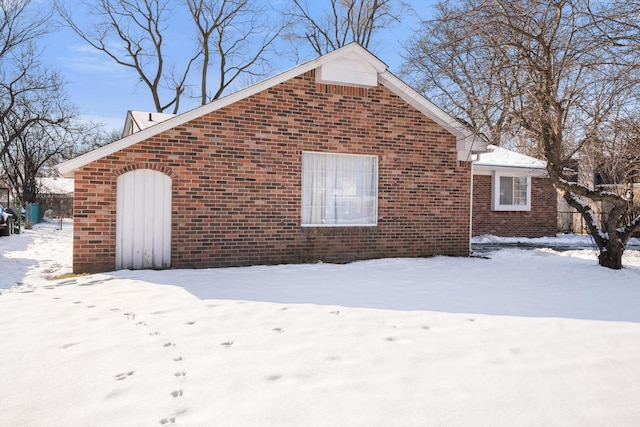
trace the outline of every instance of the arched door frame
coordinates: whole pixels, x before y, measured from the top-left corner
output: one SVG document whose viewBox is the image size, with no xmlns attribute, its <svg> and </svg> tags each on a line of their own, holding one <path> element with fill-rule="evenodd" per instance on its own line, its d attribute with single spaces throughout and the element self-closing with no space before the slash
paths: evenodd
<svg viewBox="0 0 640 427">
<path fill-rule="evenodd" d="M 116 269 L 165 269 L 171 266 L 172 191 L 172 178 L 165 173 L 151 169 L 139 168 L 125 172 L 117 177 L 116 210 Z"/>
</svg>

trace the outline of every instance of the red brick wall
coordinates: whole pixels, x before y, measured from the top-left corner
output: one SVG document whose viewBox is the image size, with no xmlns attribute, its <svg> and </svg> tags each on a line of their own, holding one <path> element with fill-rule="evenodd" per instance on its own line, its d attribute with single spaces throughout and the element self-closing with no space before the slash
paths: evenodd
<svg viewBox="0 0 640 427">
<path fill-rule="evenodd" d="M 174 223 L 172 234 L 172 268 L 188 268 L 321 261 L 338 262 L 385 257 L 418 257 L 438 254 L 464 256 L 469 254 L 470 163 L 458 162 L 454 137 L 382 86 L 369 89 L 350 89 L 316 84 L 310 72 L 89 164 L 75 172 L 74 235 L 74 272 L 92 272 L 114 270 L 115 261 L 116 179 L 119 174 L 138 167 L 158 169 L 171 176 Z M 379 159 L 379 192 L 378 225 L 374 227 L 301 227 L 301 151 L 377 155 Z"/>
<path fill-rule="evenodd" d="M 485 175 L 473 175 L 473 221 L 472 232 L 474 236 L 486 234 L 508 237 L 538 237 L 555 235 L 557 231 L 557 201 L 556 192 L 549 179 L 545 178 L 531 178 L 531 211 L 491 211 L 491 176 Z"/>
</svg>

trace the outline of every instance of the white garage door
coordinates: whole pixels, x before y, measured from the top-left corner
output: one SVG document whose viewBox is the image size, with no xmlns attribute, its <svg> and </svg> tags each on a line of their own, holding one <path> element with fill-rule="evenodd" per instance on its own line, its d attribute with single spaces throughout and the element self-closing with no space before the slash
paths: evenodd
<svg viewBox="0 0 640 427">
<path fill-rule="evenodd" d="M 164 269 L 170 267 L 171 251 L 171 178 L 161 172 L 145 169 L 138 169 L 119 176 L 117 180 L 116 233 L 116 269 Z"/>
</svg>

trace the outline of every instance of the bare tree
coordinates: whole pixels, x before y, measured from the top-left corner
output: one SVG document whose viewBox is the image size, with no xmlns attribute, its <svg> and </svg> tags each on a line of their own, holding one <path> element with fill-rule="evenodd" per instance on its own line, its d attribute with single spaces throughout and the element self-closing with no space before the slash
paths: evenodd
<svg viewBox="0 0 640 427">
<path fill-rule="evenodd" d="M 68 107 L 63 89 L 63 82 L 57 74 L 43 67 L 38 60 L 40 53 L 36 43 L 50 28 L 50 14 L 45 14 L 33 7 L 33 2 L 29 0 L 16 0 L 12 1 L 0 1 L 0 157 L 4 157 L 16 142 L 33 126 L 49 126 L 65 124 L 74 114 L 73 109 Z"/>
<path fill-rule="evenodd" d="M 134 71 L 139 79 L 148 89 L 151 95 L 156 111 L 178 113 L 187 88 L 190 84 L 190 74 L 197 64 L 201 67 L 199 82 L 193 85 L 200 87 L 198 99 L 202 105 L 220 97 L 239 76 L 245 74 L 264 75 L 269 71 L 267 53 L 280 33 L 282 26 L 267 18 L 267 10 L 255 0 L 87 0 L 80 2 L 93 21 L 85 25 L 78 12 L 73 13 L 62 1 L 58 0 L 58 10 L 70 27 L 90 46 L 106 55 L 116 63 Z M 174 53 L 173 63 L 166 44 L 173 38 L 192 39 L 193 49 L 191 53 L 183 52 Z M 212 85 L 212 76 L 218 81 Z"/>
<path fill-rule="evenodd" d="M 0 59 L 8 56 L 14 51 L 34 42 L 48 32 L 47 24 L 52 15 L 48 14 L 35 13 L 30 10 L 31 1 L 27 0 L 17 0 L 15 1 L 4 1 L 0 2 Z"/>
<path fill-rule="evenodd" d="M 202 105 L 219 98 L 230 85 L 241 75 L 245 73 L 255 76 L 263 76 L 270 70 L 265 54 L 282 30 L 283 26 L 265 18 L 267 10 L 251 0 L 185 0 L 196 27 L 200 46 L 202 50 L 201 62 L 200 101 Z M 216 74 L 217 82 L 212 91 L 209 91 L 209 76 L 210 66 L 217 66 Z"/>
<path fill-rule="evenodd" d="M 34 124 L 18 134 L 14 142 L 4 155 L 0 156 L 0 177 L 5 181 L 11 184 L 15 197 L 23 203 L 32 203 L 37 201 L 40 190 L 39 177 L 58 176 L 53 167 L 60 162 L 116 140 L 112 133 L 107 132 L 100 124 L 73 119 L 66 121 L 64 125 L 43 123 Z M 15 123 L 15 127 L 21 127 L 21 123 Z"/>
<path fill-rule="evenodd" d="M 606 131 L 630 113 L 627 107 L 638 103 L 638 71 L 628 59 L 629 50 L 619 42 L 603 35 L 589 10 L 588 0 L 462 0 L 454 4 L 445 1 L 438 4 L 436 18 L 423 24 L 422 31 L 407 46 L 407 73 L 432 97 L 437 96 L 443 106 L 466 121 L 492 142 L 500 144 L 516 138 L 527 141 L 530 149 L 543 155 L 551 181 L 571 206 L 578 210 L 586 220 L 590 233 L 600 250 L 599 265 L 616 269 L 622 267 L 622 256 L 627 241 L 633 232 L 640 230 L 640 217 L 629 218 L 630 202 L 622 195 L 592 184 L 569 182 L 562 176 L 563 166 L 567 160 L 576 157 L 584 147 L 610 140 L 611 135 Z M 600 204 L 608 211 L 598 219 L 594 213 L 594 204 Z M 622 151 L 613 149 L 609 157 L 618 157 Z M 629 27 L 628 35 L 636 36 Z M 603 13 L 601 23 L 607 21 Z"/>
<path fill-rule="evenodd" d="M 144 85 L 148 88 L 157 112 L 163 112 L 170 109 L 174 113 L 178 112 L 180 105 L 180 99 L 185 90 L 185 83 L 191 66 L 201 52 L 199 48 L 179 66 L 175 64 L 168 64 L 164 50 L 165 46 L 165 39 L 172 11 L 170 0 L 99 0 L 80 2 L 86 7 L 88 16 L 94 17 L 93 23 L 87 27 L 80 25 L 81 19 L 74 19 L 72 11 L 61 2 L 57 2 L 60 14 L 77 35 L 95 49 L 105 54 L 118 64 L 133 70 Z"/>
<path fill-rule="evenodd" d="M 624 58 L 635 63 L 636 57 L 636 51 L 640 45 L 640 25 L 636 19 L 640 13 L 640 1 L 636 0 L 632 0 L 624 1 L 616 0 L 609 2 L 598 2 L 591 0 L 585 2 L 593 24 L 599 32 L 600 36 L 605 38 L 618 52 L 618 56 L 620 60 Z"/>
<path fill-rule="evenodd" d="M 585 183 L 593 183 L 593 187 L 600 187 L 603 191 L 614 192 L 629 202 L 629 208 L 626 214 L 628 223 L 640 214 L 640 192 L 636 192 L 636 187 L 640 182 L 640 117 L 634 114 L 619 119 L 607 127 L 603 126 L 600 134 L 607 137 L 594 138 L 584 145 L 580 152 L 580 167 L 578 175 L 579 182 Z"/>
<path fill-rule="evenodd" d="M 4 179 L 9 182 L 14 189 L 17 197 L 22 203 L 36 202 L 38 191 L 38 184 L 37 179 L 42 173 L 46 166 L 56 159 L 61 161 L 61 154 L 76 142 L 69 137 L 65 129 L 55 125 L 45 125 L 39 124 L 30 127 L 19 133 L 14 143 L 6 153 L 0 158 Z"/>
<path fill-rule="evenodd" d="M 329 10 L 318 8 L 316 3 L 312 8 L 306 0 L 291 0 L 291 6 L 285 13 L 291 22 L 288 34 L 289 38 L 295 41 L 301 41 L 312 48 L 316 55 L 322 55 L 355 41 L 367 49 L 375 37 L 381 30 L 387 30 L 400 22 L 403 15 L 408 12 L 409 6 L 401 0 L 330 0 Z"/>
<path fill-rule="evenodd" d="M 75 109 L 68 103 L 61 78 L 58 74 L 45 68 L 39 61 L 41 50 L 38 46 L 40 39 L 54 26 L 51 20 L 51 14 L 45 11 L 33 0 L 14 0 L 12 1 L 0 1 L 0 176 L 2 180 L 11 183 L 18 197 L 23 203 L 35 201 L 35 196 L 37 192 L 36 177 L 44 165 L 58 152 L 61 145 L 73 144 L 73 140 L 61 141 L 60 135 L 67 132 L 75 115 Z"/>
</svg>

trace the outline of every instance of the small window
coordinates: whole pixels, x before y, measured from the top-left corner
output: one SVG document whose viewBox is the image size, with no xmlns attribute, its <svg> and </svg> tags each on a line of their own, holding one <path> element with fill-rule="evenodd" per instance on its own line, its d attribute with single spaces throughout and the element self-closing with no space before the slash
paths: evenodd
<svg viewBox="0 0 640 427">
<path fill-rule="evenodd" d="M 498 173 L 494 173 L 492 181 L 492 210 L 501 210 L 506 211 L 510 210 L 519 211 L 529 211 L 531 208 L 531 178 L 528 176 L 514 176 L 502 175 Z"/>
<path fill-rule="evenodd" d="M 377 224 L 378 172 L 378 158 L 374 156 L 334 154 L 302 152 L 302 226 L 373 226 Z"/>
</svg>

